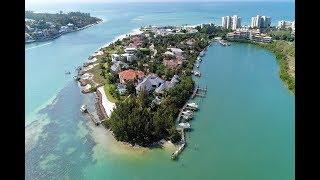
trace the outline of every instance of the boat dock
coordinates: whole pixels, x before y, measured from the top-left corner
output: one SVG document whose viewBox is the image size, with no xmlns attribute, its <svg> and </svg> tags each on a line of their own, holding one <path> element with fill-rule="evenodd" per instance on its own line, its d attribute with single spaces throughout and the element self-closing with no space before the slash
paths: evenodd
<svg viewBox="0 0 320 180">
<path fill-rule="evenodd" d="M 171 154 L 171 158 L 172 160 L 176 160 L 179 154 L 184 150 L 186 146 L 185 133 L 184 129 L 182 129 L 180 130 L 181 134 L 181 144 L 180 144 L 178 149 L 174 152 Z"/>
<path fill-rule="evenodd" d="M 198 86 L 197 84 L 196 88 L 194 88 L 193 94 L 192 94 L 190 99 L 193 99 L 197 96 L 201 97 L 205 97 L 205 95 L 207 91 L 207 86 L 203 88 L 200 88 L 199 84 Z"/>
<path fill-rule="evenodd" d="M 181 141 L 177 150 L 171 154 L 171 158 L 172 160 L 176 160 L 179 155 L 185 149 L 186 145 L 185 130 L 192 128 L 190 127 L 192 126 L 188 123 L 186 123 L 187 120 L 188 122 L 191 118 L 192 120 L 193 112 L 199 109 L 199 107 L 197 103 L 193 102 L 187 102 L 180 110 L 177 120 L 177 125 L 176 129 L 180 131 L 181 133 Z M 196 86 L 195 86 L 192 94 L 190 98 L 191 99 L 192 99 L 197 96 L 202 97 L 204 97 L 204 95 L 207 91 L 207 86 L 206 86 L 203 88 L 202 88 L 198 85 Z"/>
</svg>

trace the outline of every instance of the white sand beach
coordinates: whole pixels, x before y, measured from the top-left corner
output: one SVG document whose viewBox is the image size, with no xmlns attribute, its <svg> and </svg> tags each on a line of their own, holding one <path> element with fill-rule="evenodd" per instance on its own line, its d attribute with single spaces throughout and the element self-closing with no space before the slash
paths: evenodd
<svg viewBox="0 0 320 180">
<path fill-rule="evenodd" d="M 115 107 L 115 103 L 110 102 L 105 94 L 104 87 L 102 86 L 96 89 L 101 93 L 102 97 L 102 104 L 105 110 L 105 111 L 109 117 L 110 117 L 113 110 L 116 106 Z"/>
<path fill-rule="evenodd" d="M 112 42 L 107 43 L 98 49 L 98 50 L 102 48 L 104 48 L 108 46 L 112 43 L 116 42 L 117 40 L 121 40 L 126 37 L 130 35 L 136 35 L 144 33 L 138 28 L 139 29 L 133 29 L 130 33 L 126 34 L 121 34 L 123 35 L 118 36 L 111 41 Z"/>
</svg>

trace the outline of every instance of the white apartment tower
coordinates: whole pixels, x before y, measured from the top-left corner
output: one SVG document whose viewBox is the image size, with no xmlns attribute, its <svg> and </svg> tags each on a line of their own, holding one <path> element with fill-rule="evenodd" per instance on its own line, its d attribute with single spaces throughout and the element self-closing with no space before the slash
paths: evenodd
<svg viewBox="0 0 320 180">
<path fill-rule="evenodd" d="M 226 29 L 231 29 L 235 30 L 237 28 L 241 27 L 241 18 L 236 15 L 232 16 L 226 16 L 222 17 L 222 21 L 221 26 Z"/>
<path fill-rule="evenodd" d="M 257 16 L 251 18 L 251 27 L 254 28 L 254 27 L 261 28 L 267 28 L 271 26 L 271 19 L 270 17 L 257 15 Z"/>
<path fill-rule="evenodd" d="M 232 23 L 231 18 L 230 16 L 226 16 L 227 22 L 227 24 L 226 29 L 230 29 L 231 27 L 231 21 Z"/>
<path fill-rule="evenodd" d="M 232 30 L 236 30 L 236 29 L 241 27 L 241 17 L 239 17 L 236 15 L 235 14 L 232 18 Z"/>
<path fill-rule="evenodd" d="M 222 22 L 221 26 L 224 28 L 227 28 L 227 17 L 222 17 Z"/>
</svg>

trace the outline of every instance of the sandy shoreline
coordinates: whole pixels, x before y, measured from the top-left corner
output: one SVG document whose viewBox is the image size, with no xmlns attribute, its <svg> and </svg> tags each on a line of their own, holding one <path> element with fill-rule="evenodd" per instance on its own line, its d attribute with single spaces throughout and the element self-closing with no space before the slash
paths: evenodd
<svg viewBox="0 0 320 180">
<path fill-rule="evenodd" d="M 104 87 L 105 86 L 99 86 L 101 87 L 97 88 L 97 92 L 98 90 L 100 94 L 101 92 L 101 95 L 102 105 L 105 111 L 108 116 L 109 117 L 110 117 L 112 112 L 116 106 L 115 107 L 115 103 L 110 102 L 105 94 Z"/>
</svg>

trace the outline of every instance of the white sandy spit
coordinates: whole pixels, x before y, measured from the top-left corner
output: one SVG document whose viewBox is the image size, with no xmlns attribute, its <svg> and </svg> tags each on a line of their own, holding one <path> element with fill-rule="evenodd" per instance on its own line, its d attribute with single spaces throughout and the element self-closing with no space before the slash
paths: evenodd
<svg viewBox="0 0 320 180">
<path fill-rule="evenodd" d="M 130 33 L 126 34 L 121 34 L 123 35 L 118 36 L 111 41 L 112 42 L 107 43 L 98 49 L 99 50 L 102 48 L 104 48 L 108 46 L 112 43 L 116 42 L 117 40 L 121 40 L 126 37 L 130 35 L 136 35 L 144 33 L 142 31 L 141 32 L 139 28 L 136 29 L 133 29 Z"/>
<path fill-rule="evenodd" d="M 97 89 L 101 94 L 102 96 L 102 104 L 104 108 L 106 113 L 107 113 L 108 117 L 110 117 L 113 110 L 116 106 L 115 107 L 115 103 L 110 102 L 105 94 L 104 87 L 102 86 Z"/>
</svg>

